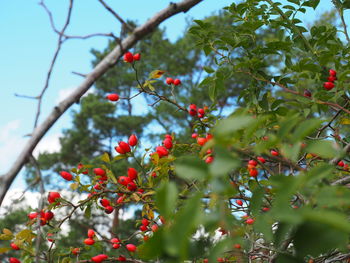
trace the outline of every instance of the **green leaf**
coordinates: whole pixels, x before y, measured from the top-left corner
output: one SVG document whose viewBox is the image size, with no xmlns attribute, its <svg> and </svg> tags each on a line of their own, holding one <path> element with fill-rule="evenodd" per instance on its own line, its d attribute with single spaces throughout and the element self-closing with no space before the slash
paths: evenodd
<svg viewBox="0 0 350 263">
<path fill-rule="evenodd" d="M 264 189 L 260 188 L 257 188 L 253 193 L 253 195 L 250 202 L 250 209 L 253 215 L 257 215 L 261 209 L 263 203 L 264 197 Z"/>
<path fill-rule="evenodd" d="M 12 249 L 8 247 L 1 247 L 0 250 L 0 254 L 2 254 L 6 253 Z"/>
<path fill-rule="evenodd" d="M 203 161 L 198 158 L 191 156 L 184 156 L 186 157 L 181 157 L 176 161 L 175 166 L 175 171 L 177 175 L 178 176 L 184 179 L 195 179 L 201 181 L 202 181 L 208 178 L 208 168 L 204 161 Z"/>
<path fill-rule="evenodd" d="M 175 211 L 176 201 L 177 203 L 178 191 L 176 185 L 172 182 L 163 182 L 159 187 L 157 191 L 155 196 L 156 200 L 156 205 L 158 208 L 161 215 L 167 220 L 171 217 L 172 213 Z"/>
<path fill-rule="evenodd" d="M 319 119 L 308 119 L 304 121 L 300 123 L 299 123 L 292 137 L 292 141 L 295 142 L 299 141 L 303 139 L 310 134 L 315 132 L 318 127 L 320 126 L 323 121 Z"/>
<path fill-rule="evenodd" d="M 87 206 L 84 212 L 84 217 L 89 218 L 91 217 L 91 204 L 87 205 Z"/>
<path fill-rule="evenodd" d="M 108 153 L 106 151 L 100 158 L 103 162 L 110 163 L 110 158 Z"/>
<path fill-rule="evenodd" d="M 332 158 L 338 155 L 338 151 L 335 149 L 334 142 L 325 140 L 316 140 L 314 141 L 310 141 L 305 150 L 310 153 L 313 153 L 321 157 L 328 158 Z"/>
<path fill-rule="evenodd" d="M 215 176 L 225 176 L 227 173 L 240 166 L 240 161 L 237 157 L 233 156 L 231 152 L 220 146 L 216 146 L 214 150 L 215 154 L 215 157 L 213 162 L 209 167 L 210 173 Z"/>
<path fill-rule="evenodd" d="M 255 119 L 249 116 L 234 116 L 223 120 L 219 121 L 215 128 L 214 129 L 214 135 L 219 137 L 223 137 L 228 136 L 235 132 L 244 128 L 254 123 Z"/>
</svg>

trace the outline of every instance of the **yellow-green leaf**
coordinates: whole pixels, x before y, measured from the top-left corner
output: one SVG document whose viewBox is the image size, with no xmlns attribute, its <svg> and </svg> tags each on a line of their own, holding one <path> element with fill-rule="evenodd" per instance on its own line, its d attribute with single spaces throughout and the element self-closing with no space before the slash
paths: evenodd
<svg viewBox="0 0 350 263">
<path fill-rule="evenodd" d="M 79 186 L 79 183 L 72 183 L 70 186 L 70 187 L 72 190 L 76 190 Z"/>
<path fill-rule="evenodd" d="M 101 160 L 107 163 L 110 163 L 110 158 L 108 153 L 106 152 L 101 156 Z"/>
<path fill-rule="evenodd" d="M 9 235 L 13 235 L 13 233 L 11 232 L 12 231 L 6 228 L 4 228 L 3 231 L 4 234 Z"/>
<path fill-rule="evenodd" d="M 11 250 L 11 248 L 7 247 L 4 247 L 0 248 L 0 254 L 6 253 L 7 252 Z"/>
<path fill-rule="evenodd" d="M 342 118 L 340 122 L 340 124 L 349 125 L 350 123 L 350 119 L 346 118 Z"/>
<path fill-rule="evenodd" d="M 28 242 L 32 242 L 31 241 L 36 235 L 32 233 L 32 231 L 28 229 L 25 229 L 21 231 L 16 235 L 17 240 L 18 239 L 22 239 Z"/>
<path fill-rule="evenodd" d="M 155 70 L 151 72 L 149 76 L 150 79 L 156 79 L 161 77 L 165 72 L 166 71 L 159 70 Z"/>
</svg>

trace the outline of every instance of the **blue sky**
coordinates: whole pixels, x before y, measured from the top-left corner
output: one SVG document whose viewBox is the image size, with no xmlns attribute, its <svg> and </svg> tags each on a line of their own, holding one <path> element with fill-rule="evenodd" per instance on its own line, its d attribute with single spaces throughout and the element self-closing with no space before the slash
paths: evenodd
<svg viewBox="0 0 350 263">
<path fill-rule="evenodd" d="M 32 131 L 36 110 L 37 101 L 15 97 L 14 93 L 32 96 L 38 95 L 43 86 L 49 65 L 56 46 L 57 38 L 50 26 L 48 17 L 42 7 L 38 5 L 39 0 L 13 0 L 9 1 L 0 1 L 0 33 L 1 37 L 0 46 L 1 97 L 0 112 L 0 174 L 7 171 L 28 138 L 22 137 Z M 91 70 L 91 61 L 93 57 L 90 52 L 91 48 L 102 50 L 108 41 L 104 38 L 94 38 L 87 40 L 71 40 L 65 43 L 61 52 L 53 73 L 50 86 L 44 98 L 42 111 L 41 122 L 48 115 L 52 108 L 76 86 L 81 82 L 81 77 L 72 74 L 71 71 L 86 73 Z M 111 14 L 107 12 L 97 0 L 75 0 L 72 18 L 67 34 L 82 35 L 100 32 L 108 33 L 110 32 L 119 33 L 120 25 Z M 113 7 L 118 14 L 125 19 L 136 20 L 139 24 L 143 23 L 155 13 L 167 6 L 170 1 L 160 0 L 131 0 L 127 1 L 105 0 L 109 5 Z M 206 0 L 185 14 L 180 14 L 168 20 L 160 26 L 165 28 L 169 39 L 174 40 L 185 30 L 186 20 L 191 18 L 200 19 L 230 4 L 233 0 Z M 39 150 L 56 150 L 58 146 L 58 139 L 63 129 L 70 126 L 70 115 L 68 111 L 53 127 L 39 146 Z M 53 13 L 57 27 L 61 26 L 65 18 L 68 4 L 68 0 L 46 0 L 47 5 Z M 299 17 L 309 23 L 323 12 L 331 8 L 331 1 L 322 0 L 319 8 L 311 15 Z M 23 187 L 22 181 L 17 179 L 16 186 Z"/>
</svg>

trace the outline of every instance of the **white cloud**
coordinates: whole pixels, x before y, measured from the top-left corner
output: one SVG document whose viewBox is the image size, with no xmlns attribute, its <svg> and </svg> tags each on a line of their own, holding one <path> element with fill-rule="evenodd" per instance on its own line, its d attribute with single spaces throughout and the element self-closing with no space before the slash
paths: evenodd
<svg viewBox="0 0 350 263">
<path fill-rule="evenodd" d="M 33 153 L 36 158 L 39 154 L 40 153 L 46 152 L 51 153 L 56 152 L 60 150 L 60 146 L 59 137 L 63 134 L 59 133 L 53 133 L 55 134 L 45 135 L 43 138 L 38 144 L 34 150 Z"/>
<path fill-rule="evenodd" d="M 56 104 L 60 103 L 60 102 L 70 96 L 72 92 L 76 89 L 76 86 L 70 86 L 67 88 L 65 88 L 58 91 L 58 95 L 56 100 Z M 84 97 L 93 92 L 92 88 L 91 88 L 82 96 Z"/>
</svg>

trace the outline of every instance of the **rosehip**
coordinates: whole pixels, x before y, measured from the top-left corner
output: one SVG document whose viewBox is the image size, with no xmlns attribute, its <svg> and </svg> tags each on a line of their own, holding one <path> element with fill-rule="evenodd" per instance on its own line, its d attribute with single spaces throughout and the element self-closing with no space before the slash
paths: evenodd
<svg viewBox="0 0 350 263">
<path fill-rule="evenodd" d="M 136 251 L 137 247 L 133 244 L 127 244 L 126 247 L 127 250 L 131 252 L 132 252 Z"/>
<path fill-rule="evenodd" d="M 119 141 L 119 147 L 126 153 L 130 152 L 131 150 L 129 145 L 125 142 L 121 141 L 120 143 Z"/>
<path fill-rule="evenodd" d="M 118 182 L 123 185 L 126 186 L 131 182 L 131 179 L 128 177 L 124 176 L 120 176 L 118 179 Z"/>
<path fill-rule="evenodd" d="M 104 207 L 110 206 L 110 201 L 107 199 L 101 199 L 100 202 L 100 204 Z"/>
<path fill-rule="evenodd" d="M 261 163 L 265 163 L 267 161 L 262 157 L 257 157 L 257 158 Z"/>
<path fill-rule="evenodd" d="M 130 63 L 132 63 L 134 59 L 133 56 L 134 55 L 130 52 L 128 52 L 124 54 L 124 61 Z"/>
<path fill-rule="evenodd" d="M 338 79 L 334 76 L 329 76 L 328 79 L 328 81 L 333 83 L 336 79 L 337 80 Z"/>
<path fill-rule="evenodd" d="M 95 231 L 93 229 L 89 229 L 87 233 L 87 235 L 89 238 L 93 238 L 95 235 Z"/>
<path fill-rule="evenodd" d="M 137 178 L 138 172 L 137 173 L 136 169 L 132 168 L 128 168 L 127 174 L 128 172 L 128 176 L 131 180 L 135 180 Z"/>
<path fill-rule="evenodd" d="M 252 169 L 249 171 L 249 175 L 252 177 L 256 177 L 258 174 L 258 170 L 256 169 Z"/>
<path fill-rule="evenodd" d="M 244 205 L 243 204 L 242 200 L 236 200 L 236 204 L 240 206 Z"/>
<path fill-rule="evenodd" d="M 119 95 L 114 93 L 115 94 L 109 94 L 106 96 L 106 100 L 107 99 L 114 102 L 119 100 Z"/>
<path fill-rule="evenodd" d="M 241 245 L 239 244 L 234 244 L 234 248 L 239 249 L 241 248 Z"/>
<path fill-rule="evenodd" d="M 214 161 L 214 157 L 212 156 L 208 156 L 205 161 L 207 164 L 212 163 Z"/>
<path fill-rule="evenodd" d="M 48 197 L 48 201 L 50 204 L 56 202 L 57 200 L 57 199 L 61 198 L 60 194 L 57 192 L 49 192 Z M 58 202 L 57 204 L 59 204 Z"/>
<path fill-rule="evenodd" d="M 143 232 L 147 230 L 147 226 L 143 225 L 141 225 L 139 229 Z"/>
<path fill-rule="evenodd" d="M 257 166 L 258 162 L 255 160 L 249 160 L 248 163 L 248 165 L 255 166 Z"/>
<path fill-rule="evenodd" d="M 143 224 L 141 225 L 148 226 L 149 224 L 149 220 L 148 220 L 145 218 L 143 218 L 141 222 Z"/>
<path fill-rule="evenodd" d="M 97 176 L 104 176 L 106 173 L 104 169 L 100 168 L 97 168 L 93 169 L 94 174 Z"/>
<path fill-rule="evenodd" d="M 32 212 L 28 214 L 28 218 L 31 220 L 36 218 L 38 215 L 38 213 L 34 212 Z"/>
<path fill-rule="evenodd" d="M 189 113 L 191 116 L 196 116 L 197 115 L 197 111 L 193 109 L 191 109 L 190 108 Z"/>
<path fill-rule="evenodd" d="M 118 258 L 118 261 L 126 261 L 126 258 L 122 255 L 121 254 Z"/>
<path fill-rule="evenodd" d="M 137 145 L 138 141 L 137 137 L 135 136 L 137 135 L 132 134 L 129 138 L 128 142 L 130 146 L 134 146 Z"/>
<path fill-rule="evenodd" d="M 94 239 L 90 238 L 88 238 L 84 240 L 84 243 L 87 245 L 93 245 L 95 243 Z"/>
<path fill-rule="evenodd" d="M 270 151 L 271 155 L 276 156 L 280 155 L 279 154 L 277 151 L 273 150 Z"/>
<path fill-rule="evenodd" d="M 206 138 L 198 137 L 197 139 L 197 143 L 202 146 L 207 142 L 207 139 Z"/>
<path fill-rule="evenodd" d="M 190 136 L 194 139 L 196 139 L 198 136 L 198 134 L 196 133 L 194 133 Z"/>
<path fill-rule="evenodd" d="M 180 79 L 175 79 L 173 82 L 174 85 L 176 86 L 181 84 L 181 83 Z"/>
<path fill-rule="evenodd" d="M 170 139 L 172 142 L 173 139 L 171 135 L 167 134 L 165 135 L 165 139 Z"/>
<path fill-rule="evenodd" d="M 212 139 L 213 137 L 213 135 L 209 133 L 206 135 L 206 140 L 208 141 Z"/>
<path fill-rule="evenodd" d="M 111 241 L 111 243 L 120 243 L 120 240 L 117 238 L 112 238 Z"/>
<path fill-rule="evenodd" d="M 105 208 L 105 213 L 110 214 L 114 211 L 114 208 L 112 206 L 108 206 L 106 207 Z"/>
<path fill-rule="evenodd" d="M 343 161 L 339 161 L 337 165 L 341 167 L 345 167 L 343 166 L 345 165 Z"/>
<path fill-rule="evenodd" d="M 199 107 L 198 112 L 199 114 L 204 115 L 205 113 L 204 109 L 200 108 Z"/>
<path fill-rule="evenodd" d="M 133 182 L 129 182 L 127 185 L 127 189 L 131 191 L 135 191 L 137 189 L 137 185 Z"/>
<path fill-rule="evenodd" d="M 133 60 L 138 61 L 141 59 L 141 54 L 139 53 L 137 53 L 133 55 Z"/>
<path fill-rule="evenodd" d="M 77 167 L 78 170 L 80 170 L 84 168 L 83 164 L 79 163 Z M 81 172 L 84 174 L 88 174 L 88 169 L 85 169 Z"/>
<path fill-rule="evenodd" d="M 151 226 L 151 228 L 152 232 L 156 232 L 158 229 L 159 228 L 158 225 L 155 224 Z"/>
<path fill-rule="evenodd" d="M 266 212 L 270 210 L 270 208 L 268 207 L 264 207 L 263 206 L 262 211 Z"/>
<path fill-rule="evenodd" d="M 333 89 L 335 85 L 333 84 L 335 83 L 329 82 L 325 82 L 323 85 L 323 86 L 326 90 L 330 90 Z"/>
<path fill-rule="evenodd" d="M 172 78 L 168 77 L 167 79 L 166 77 L 166 84 L 170 85 L 174 83 L 174 80 Z"/>
<path fill-rule="evenodd" d="M 171 149 L 173 146 L 172 140 L 167 138 L 167 140 L 166 138 L 163 142 L 163 144 L 167 149 Z"/>
<path fill-rule="evenodd" d="M 20 250 L 20 249 L 15 243 L 11 243 L 10 246 L 13 250 Z"/>
<path fill-rule="evenodd" d="M 331 69 L 329 71 L 329 75 L 335 77 L 336 77 L 336 73 L 337 74 L 335 70 Z"/>
<path fill-rule="evenodd" d="M 116 146 L 115 149 L 119 154 L 125 154 L 124 150 L 119 146 Z"/>
<path fill-rule="evenodd" d="M 21 263 L 21 261 L 16 258 L 12 257 L 10 258 L 9 259 L 9 263 Z"/>
<path fill-rule="evenodd" d="M 54 217 L 54 213 L 51 211 L 47 211 L 46 213 L 45 211 L 44 218 L 45 220 L 49 221 Z"/>
<path fill-rule="evenodd" d="M 246 223 L 247 224 L 252 225 L 253 224 L 255 220 L 251 218 L 249 218 L 245 221 Z"/>
<path fill-rule="evenodd" d="M 117 204 L 122 204 L 124 201 L 124 196 L 120 196 L 117 200 L 117 202 L 116 200 Z"/>
<path fill-rule="evenodd" d="M 99 254 L 101 255 L 98 255 L 94 257 L 91 258 L 91 261 L 98 263 L 102 262 L 106 259 L 108 259 L 108 256 L 104 254 Z"/>
<path fill-rule="evenodd" d="M 60 173 L 61 177 L 68 181 L 71 181 L 73 179 L 73 175 L 70 173 L 65 171 L 61 171 Z"/>
<path fill-rule="evenodd" d="M 77 255 L 80 253 L 80 249 L 78 248 L 73 248 L 72 250 L 72 254 Z"/>
<path fill-rule="evenodd" d="M 120 248 L 120 244 L 114 244 L 111 246 L 115 249 L 116 249 Z"/>
<path fill-rule="evenodd" d="M 159 157 L 163 157 L 168 155 L 169 154 L 167 149 L 166 148 L 162 146 L 158 146 L 157 148 L 156 146 L 156 151 L 159 156 Z"/>
</svg>

